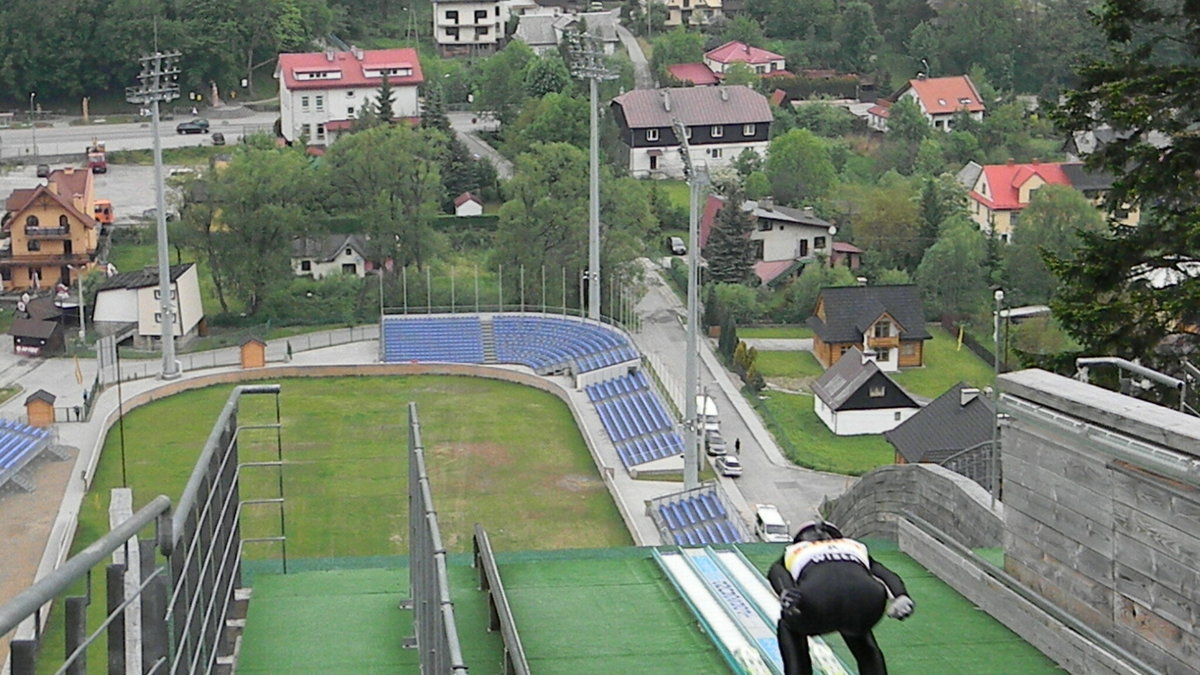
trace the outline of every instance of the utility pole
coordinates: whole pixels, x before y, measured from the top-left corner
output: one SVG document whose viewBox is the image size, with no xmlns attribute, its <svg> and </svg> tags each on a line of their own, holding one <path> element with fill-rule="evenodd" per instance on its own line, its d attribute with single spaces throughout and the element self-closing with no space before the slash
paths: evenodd
<svg viewBox="0 0 1200 675">
<path fill-rule="evenodd" d="M 568 35 L 568 49 L 571 56 L 571 71 L 574 76 L 589 79 L 590 136 L 589 143 L 589 212 L 588 317 L 598 321 L 601 317 L 600 233 L 599 206 L 598 82 L 615 79 L 617 74 L 608 69 L 604 61 L 603 50 L 599 40 L 594 36 L 574 31 Z"/>
<path fill-rule="evenodd" d="M 36 136 L 36 121 L 34 105 L 34 100 L 36 96 L 36 92 L 31 92 L 30 97 L 30 121 L 34 159 L 35 167 L 40 161 Z"/>
<path fill-rule="evenodd" d="M 699 228 L 700 196 L 707 179 L 706 167 L 694 163 L 691 157 L 686 128 L 678 119 L 673 119 L 673 129 L 679 143 L 685 178 L 690 188 L 686 329 L 685 416 L 684 490 L 693 489 L 699 486 L 700 425 L 697 398 L 700 394 L 698 351 L 698 310 Z"/>
<path fill-rule="evenodd" d="M 168 380 L 178 378 L 181 374 L 175 355 L 174 332 L 175 311 L 172 303 L 166 218 L 165 194 L 163 176 L 162 145 L 160 135 L 160 103 L 179 98 L 178 69 L 179 52 L 163 53 L 157 51 L 152 55 L 139 58 L 141 69 L 138 77 L 140 85 L 127 88 L 126 98 L 128 102 L 142 105 L 150 103 L 152 115 L 153 148 L 156 206 L 161 339 L 163 358 L 161 378 Z"/>
<path fill-rule="evenodd" d="M 1001 467 L 1000 456 L 999 421 L 1000 421 L 999 406 L 1000 395 L 998 378 L 1001 371 L 1000 363 L 1002 344 L 1000 338 L 1000 322 L 1003 303 L 1005 295 L 1003 289 L 996 289 L 994 293 L 995 308 L 994 313 L 994 368 L 995 380 L 993 384 L 993 402 L 994 410 L 993 414 L 991 472 L 991 502 L 993 507 L 999 498 L 1000 486 L 1000 471 Z"/>
</svg>

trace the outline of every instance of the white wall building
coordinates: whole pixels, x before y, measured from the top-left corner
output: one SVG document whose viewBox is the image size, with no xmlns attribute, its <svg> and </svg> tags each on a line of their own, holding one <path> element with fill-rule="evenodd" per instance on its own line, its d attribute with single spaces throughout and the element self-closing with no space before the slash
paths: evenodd
<svg viewBox="0 0 1200 675">
<path fill-rule="evenodd" d="M 309 145 L 330 145 L 339 133 L 348 130 L 363 108 L 377 104 L 379 90 L 385 75 L 394 92 L 392 106 L 395 119 L 419 118 L 418 88 L 424 79 L 416 50 L 409 48 L 378 50 L 363 50 L 354 47 L 350 52 L 329 51 L 324 52 L 280 55 L 275 77 L 279 80 L 280 96 L 281 134 L 290 143 L 306 136 Z"/>
<path fill-rule="evenodd" d="M 353 275 L 361 278 L 365 276 L 367 271 L 365 242 L 359 235 L 328 235 L 324 237 L 303 237 L 292 240 L 292 256 L 291 261 L 294 274 L 319 279 L 333 275 Z"/>
<path fill-rule="evenodd" d="M 136 323 L 135 341 L 145 344 L 162 336 L 162 322 L 159 281 L 157 266 L 139 271 L 119 274 L 109 278 L 99 288 L 96 297 L 93 319 L 96 328 L 100 333 L 112 332 L 128 324 Z M 175 317 L 173 335 L 177 338 L 185 338 L 195 334 L 204 316 L 196 268 L 193 263 L 170 266 L 171 292 Z"/>
<path fill-rule="evenodd" d="M 508 5 L 500 0 L 438 0 L 433 3 L 434 27 L 434 38 L 442 55 L 473 55 L 494 53 L 502 44 L 505 36 L 505 27 L 509 17 Z"/>
</svg>

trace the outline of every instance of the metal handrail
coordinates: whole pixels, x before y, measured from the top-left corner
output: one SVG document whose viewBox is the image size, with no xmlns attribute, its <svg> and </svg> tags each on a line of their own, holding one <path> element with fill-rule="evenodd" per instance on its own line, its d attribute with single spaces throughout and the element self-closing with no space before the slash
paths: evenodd
<svg viewBox="0 0 1200 675">
<path fill-rule="evenodd" d="M 130 517 L 71 558 L 45 577 L 23 591 L 0 608 L 0 635 L 6 634 L 25 619 L 66 590 L 78 579 L 107 558 L 116 550 L 126 545 L 130 539 L 148 524 L 158 519 L 160 533 L 167 521 L 164 517 L 171 513 L 171 500 L 164 495 L 159 495 Z"/>
<path fill-rule="evenodd" d="M 489 536 L 482 526 L 478 522 L 475 526 L 474 543 L 476 564 L 480 567 L 486 579 L 487 589 L 492 601 L 500 628 L 502 640 L 511 666 L 508 672 L 514 675 L 528 675 L 530 671 L 508 599 L 502 583 Z"/>
</svg>

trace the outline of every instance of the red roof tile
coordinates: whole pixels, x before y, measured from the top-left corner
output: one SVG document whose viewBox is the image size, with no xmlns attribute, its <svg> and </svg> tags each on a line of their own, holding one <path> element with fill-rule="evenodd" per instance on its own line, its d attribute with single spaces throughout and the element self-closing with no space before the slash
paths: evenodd
<svg viewBox="0 0 1200 675">
<path fill-rule="evenodd" d="M 724 199 L 714 195 L 709 195 L 706 200 L 699 224 L 699 242 L 702 250 L 706 246 L 707 240 L 713 228 L 716 217 L 719 212 L 724 205 Z"/>
<path fill-rule="evenodd" d="M 788 95 L 786 91 L 782 89 L 775 89 L 772 93 L 769 99 L 772 105 L 779 106 L 788 100 Z"/>
<path fill-rule="evenodd" d="M 421 84 L 424 80 L 417 52 L 412 47 L 381 50 L 363 50 L 361 61 L 351 52 L 332 52 L 333 60 L 329 59 L 326 52 L 287 54 L 280 54 L 277 71 L 289 90 L 304 89 L 326 89 L 378 87 L 383 79 L 379 76 L 367 76 L 366 71 L 384 68 L 406 69 L 411 68 L 411 74 L 406 76 L 389 75 L 389 82 L 396 86 L 412 86 Z M 340 78 L 296 79 L 296 73 L 340 72 Z"/>
<path fill-rule="evenodd" d="M 751 64 L 765 64 L 783 59 L 783 56 L 760 48 L 754 47 L 738 41 L 730 41 L 706 53 L 705 57 L 714 61 L 727 64 L 741 62 Z"/>
<path fill-rule="evenodd" d="M 971 112 L 983 112 L 985 107 L 977 90 L 967 75 L 950 77 L 918 79 L 909 80 L 908 87 L 914 90 L 928 114 L 951 114 L 963 108 Z"/>
<path fill-rule="evenodd" d="M 719 81 L 717 75 L 706 65 L 702 63 L 687 63 L 668 66 L 667 70 L 674 78 L 682 82 L 689 82 L 698 86 L 704 86 L 716 84 Z"/>
<path fill-rule="evenodd" d="M 791 260 L 781 260 L 779 261 L 758 261 L 753 266 L 753 271 L 763 284 L 768 284 L 795 265 L 797 261 Z"/>
<path fill-rule="evenodd" d="M 986 165 L 982 168 L 990 193 L 986 196 L 974 190 L 970 194 L 971 198 L 994 210 L 1019 210 L 1028 204 L 1019 202 L 1019 187 L 1036 175 L 1048 184 L 1071 185 L 1070 180 L 1064 172 L 1060 163 L 1038 163 L 1036 164 Z"/>
<path fill-rule="evenodd" d="M 457 197 L 454 201 L 454 206 L 457 207 L 462 205 L 469 201 L 473 201 L 482 205 L 482 201 L 476 196 L 470 192 L 464 192 Z"/>
</svg>

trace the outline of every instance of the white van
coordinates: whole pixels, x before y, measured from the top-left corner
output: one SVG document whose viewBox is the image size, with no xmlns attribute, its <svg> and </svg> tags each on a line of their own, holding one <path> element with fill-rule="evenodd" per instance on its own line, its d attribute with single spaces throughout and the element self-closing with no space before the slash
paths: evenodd
<svg viewBox="0 0 1200 675">
<path fill-rule="evenodd" d="M 686 254 L 687 250 L 682 238 L 675 236 L 670 236 L 668 242 L 668 247 L 673 255 L 682 255 Z"/>
<path fill-rule="evenodd" d="M 761 541 L 775 543 L 791 543 L 792 539 L 787 523 L 774 505 L 766 504 L 757 504 L 755 515 L 755 533 Z"/>
<path fill-rule="evenodd" d="M 702 395 L 696 398 L 697 412 L 701 425 L 702 431 L 718 431 L 719 427 L 718 410 L 715 402 L 711 397 Z"/>
</svg>

